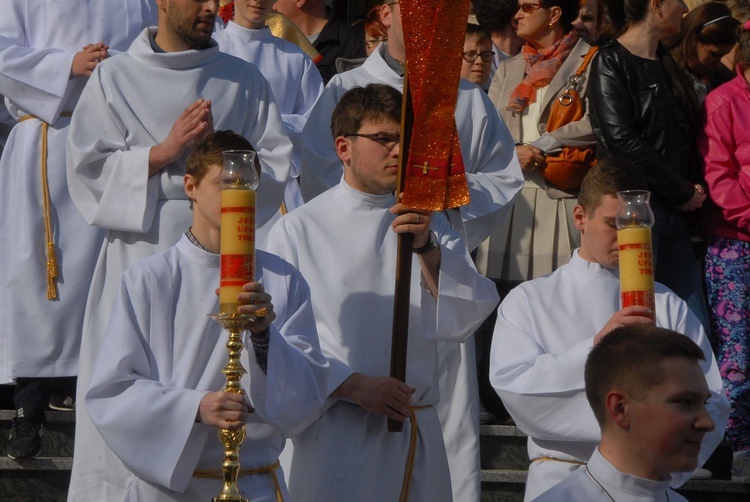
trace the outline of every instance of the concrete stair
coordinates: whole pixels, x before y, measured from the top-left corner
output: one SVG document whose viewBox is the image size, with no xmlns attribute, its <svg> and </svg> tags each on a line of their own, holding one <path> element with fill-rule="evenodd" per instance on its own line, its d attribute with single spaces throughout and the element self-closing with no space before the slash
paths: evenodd
<svg viewBox="0 0 750 502">
<path fill-rule="evenodd" d="M 14 410 L 1 409 L 0 417 L 0 502 L 28 502 L 32 501 L 57 502 L 65 502 L 72 464 L 74 430 L 75 425 L 73 412 L 46 411 L 47 424 L 46 431 L 42 439 L 42 452 L 36 459 L 21 461 L 12 460 L 5 455 Z"/>
<path fill-rule="evenodd" d="M 526 477 L 529 461 L 526 450 L 526 435 L 514 426 L 508 425 L 482 425 L 480 429 L 481 437 L 482 496 L 480 502 L 522 502 Z M 715 474 L 712 480 L 690 480 L 678 491 L 691 502 L 750 502 L 750 485 L 730 482 L 731 452 L 727 444 L 721 444 L 704 466 Z"/>
<path fill-rule="evenodd" d="M 64 502 L 66 498 L 72 463 L 75 418 L 74 413 L 47 411 L 47 430 L 42 440 L 42 452 L 39 458 L 26 461 L 15 461 L 8 458 L 5 453 L 13 415 L 12 407 L 12 386 L 2 385 L 0 389 L 0 502 Z M 513 425 L 482 425 L 481 430 L 482 502 L 522 502 L 529 460 L 526 451 L 526 436 Z M 679 491 L 691 502 L 750 502 L 750 485 L 742 485 L 728 481 L 731 455 L 727 446 L 723 444 L 705 466 L 713 472 L 716 479 L 703 481 L 690 481 Z"/>
</svg>

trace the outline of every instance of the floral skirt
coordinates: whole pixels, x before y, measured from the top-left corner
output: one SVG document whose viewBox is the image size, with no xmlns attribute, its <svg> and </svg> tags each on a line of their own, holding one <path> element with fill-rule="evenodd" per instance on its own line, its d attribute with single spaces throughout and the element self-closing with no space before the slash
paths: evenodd
<svg viewBox="0 0 750 502">
<path fill-rule="evenodd" d="M 723 383 L 729 397 L 731 408 L 727 429 L 727 437 L 733 451 L 750 450 L 750 348 L 748 342 L 750 338 L 750 242 L 721 237 L 710 236 L 706 239 L 708 246 L 705 261 L 705 279 L 710 321 L 712 330 L 711 337 Z"/>
</svg>

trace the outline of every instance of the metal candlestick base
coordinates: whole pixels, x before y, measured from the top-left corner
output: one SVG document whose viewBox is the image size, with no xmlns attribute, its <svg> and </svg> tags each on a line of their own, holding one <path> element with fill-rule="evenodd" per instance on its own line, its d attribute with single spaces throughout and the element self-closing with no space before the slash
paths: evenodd
<svg viewBox="0 0 750 502">
<path fill-rule="evenodd" d="M 242 339 L 242 333 L 249 328 L 250 324 L 256 320 L 256 316 L 232 313 L 221 313 L 217 314 L 208 314 L 212 319 L 221 324 L 223 328 L 229 332 L 229 338 L 226 345 L 229 355 L 229 361 L 222 371 L 227 381 L 224 391 L 245 395 L 241 385 L 241 378 L 246 372 L 241 363 L 240 356 L 244 346 Z M 218 434 L 224 449 L 224 459 L 222 464 L 223 482 L 223 487 L 219 495 L 213 498 L 211 502 L 249 502 L 238 489 L 238 477 L 240 468 L 239 455 L 239 450 L 246 437 L 245 426 L 235 431 L 227 429 L 219 429 Z"/>
</svg>

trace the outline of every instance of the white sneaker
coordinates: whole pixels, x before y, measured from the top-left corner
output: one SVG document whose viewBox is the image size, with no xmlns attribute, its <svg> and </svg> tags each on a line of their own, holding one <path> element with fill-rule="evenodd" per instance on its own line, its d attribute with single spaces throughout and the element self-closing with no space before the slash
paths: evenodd
<svg viewBox="0 0 750 502">
<path fill-rule="evenodd" d="M 732 481 L 743 483 L 750 483 L 750 450 L 744 450 L 742 451 L 734 452 L 733 457 L 731 473 L 732 475 Z"/>
<path fill-rule="evenodd" d="M 698 480 L 706 480 L 711 479 L 713 475 L 712 472 L 704 468 L 698 468 L 693 474 L 691 478 L 689 479 Z"/>
</svg>

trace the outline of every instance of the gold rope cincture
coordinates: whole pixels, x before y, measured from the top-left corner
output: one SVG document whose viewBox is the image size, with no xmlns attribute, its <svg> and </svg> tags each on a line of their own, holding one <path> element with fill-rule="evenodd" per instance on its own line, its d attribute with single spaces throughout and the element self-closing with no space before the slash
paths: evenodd
<svg viewBox="0 0 750 502">
<path fill-rule="evenodd" d="M 239 477 L 263 474 L 271 474 L 276 493 L 276 498 L 277 502 L 283 502 L 283 498 L 279 481 L 275 470 L 280 467 L 280 461 L 277 459 L 275 463 L 265 466 L 257 468 L 240 468 L 238 475 Z M 192 477 L 200 478 L 215 479 L 224 480 L 223 472 L 216 470 L 195 470 Z"/>
<path fill-rule="evenodd" d="M 561 459 L 553 457 L 545 456 L 540 456 L 542 457 L 537 457 L 531 460 L 532 463 L 542 461 L 550 461 L 568 463 L 576 465 L 586 465 L 586 462 L 579 461 L 573 460 Z"/>
<path fill-rule="evenodd" d="M 58 300 L 58 295 L 57 288 L 55 283 L 58 277 L 58 262 L 54 245 L 54 239 L 52 230 L 51 213 L 51 199 L 49 191 L 48 173 L 47 168 L 48 144 L 48 134 L 49 124 L 34 115 L 24 115 L 18 119 L 19 123 L 27 120 L 34 119 L 40 120 L 42 124 L 41 135 L 41 176 L 45 232 L 45 236 L 47 249 L 47 260 L 46 264 L 47 272 L 47 300 Z M 72 112 L 62 112 L 59 117 L 68 117 L 72 116 Z"/>
<path fill-rule="evenodd" d="M 405 468 L 404 476 L 402 484 L 402 488 L 399 500 L 401 502 L 407 502 L 408 500 L 415 459 L 418 433 L 418 429 L 415 411 L 430 407 L 432 405 L 425 405 L 421 406 L 414 406 L 409 408 L 411 431 L 410 435 L 409 448 Z"/>
</svg>

